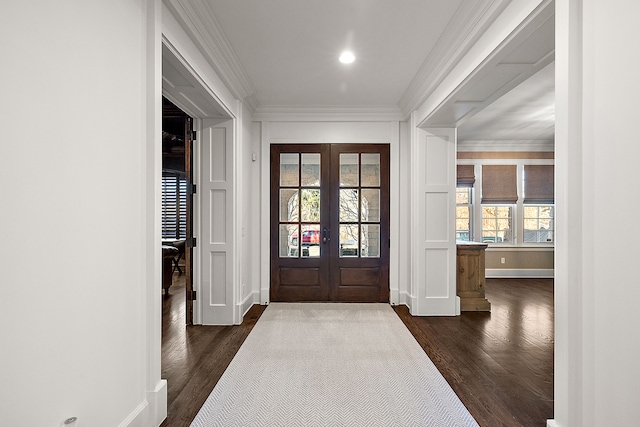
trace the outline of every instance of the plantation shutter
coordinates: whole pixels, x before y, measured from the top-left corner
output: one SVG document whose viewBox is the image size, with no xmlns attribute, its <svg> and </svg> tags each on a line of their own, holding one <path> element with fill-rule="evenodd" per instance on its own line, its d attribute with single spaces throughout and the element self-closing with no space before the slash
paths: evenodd
<svg viewBox="0 0 640 427">
<path fill-rule="evenodd" d="M 475 180 L 474 165 L 457 165 L 457 187 L 473 187 Z"/>
<path fill-rule="evenodd" d="M 543 204 L 550 204 L 554 203 L 554 165 L 524 165 L 524 203 Z"/>
<path fill-rule="evenodd" d="M 516 165 L 483 165 L 482 170 L 482 196 L 481 203 L 486 204 L 512 204 L 516 203 L 518 199 L 517 188 L 517 174 Z"/>
<path fill-rule="evenodd" d="M 162 238 L 179 239 L 186 238 L 186 203 L 187 183 L 185 178 L 173 175 L 166 175 L 162 177 Z"/>
</svg>

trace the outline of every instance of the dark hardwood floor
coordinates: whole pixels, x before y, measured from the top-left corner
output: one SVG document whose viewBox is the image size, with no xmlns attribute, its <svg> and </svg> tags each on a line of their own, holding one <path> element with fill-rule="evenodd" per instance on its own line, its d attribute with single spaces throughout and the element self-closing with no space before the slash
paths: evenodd
<svg viewBox="0 0 640 427">
<path fill-rule="evenodd" d="M 185 326 L 185 290 L 184 277 L 176 273 L 173 277 L 173 284 L 169 290 L 169 295 L 163 298 L 162 355 L 162 378 L 168 381 L 168 415 L 161 427 L 172 427 L 189 426 L 199 410 L 266 307 L 258 305 L 253 306 L 245 316 L 243 323 L 238 326 Z"/>
<path fill-rule="evenodd" d="M 486 294 L 492 305 L 492 312 L 464 312 L 459 317 L 412 317 L 405 306 L 394 307 L 397 313 L 479 424 L 484 427 L 503 426 L 546 426 L 546 419 L 553 419 L 553 368 L 554 332 L 553 279 L 487 279 Z"/>
<path fill-rule="evenodd" d="M 553 418 L 553 352 L 554 346 L 553 281 L 532 279 L 487 279 L 486 296 L 492 304 L 492 313 L 464 312 L 459 317 L 412 317 L 404 305 L 393 308 L 482 427 L 509 426 L 545 426 L 547 419 Z M 184 326 L 184 282 L 182 276 L 174 275 L 174 283 L 163 303 L 162 377 L 168 381 L 168 419 L 161 425 L 168 427 L 188 426 L 264 310 L 265 306 L 254 306 L 245 317 L 243 324 L 238 326 Z"/>
</svg>

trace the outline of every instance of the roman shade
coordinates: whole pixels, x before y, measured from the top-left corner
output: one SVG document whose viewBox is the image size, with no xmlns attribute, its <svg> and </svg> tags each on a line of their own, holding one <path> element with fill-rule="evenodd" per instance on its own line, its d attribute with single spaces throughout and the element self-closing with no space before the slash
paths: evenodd
<svg viewBox="0 0 640 427">
<path fill-rule="evenodd" d="M 550 204 L 554 203 L 554 165 L 524 165 L 524 203 L 543 204 Z"/>
<path fill-rule="evenodd" d="M 518 199 L 517 188 L 517 174 L 516 165 L 482 165 L 482 196 L 481 203 L 486 204 L 512 204 L 516 203 Z"/>
<path fill-rule="evenodd" d="M 474 165 L 457 165 L 457 187 L 473 187 L 475 180 Z"/>
</svg>

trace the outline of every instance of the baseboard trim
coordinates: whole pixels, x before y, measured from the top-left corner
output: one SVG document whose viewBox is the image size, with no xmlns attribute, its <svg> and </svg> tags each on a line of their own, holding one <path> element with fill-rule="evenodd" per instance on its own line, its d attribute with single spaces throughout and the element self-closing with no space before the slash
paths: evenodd
<svg viewBox="0 0 640 427">
<path fill-rule="evenodd" d="M 149 404 L 147 400 L 145 400 L 137 406 L 134 410 L 125 420 L 120 423 L 118 427 L 145 427 L 149 424 L 145 421 L 147 421 L 149 414 Z"/>
<path fill-rule="evenodd" d="M 270 301 L 270 288 L 262 288 L 260 291 L 259 299 L 258 304 L 264 305 L 268 305 Z"/>
<path fill-rule="evenodd" d="M 167 380 L 159 380 L 155 390 L 146 392 L 147 399 L 142 402 L 120 423 L 118 427 L 148 427 L 150 426 L 159 427 L 167 417 Z"/>
<path fill-rule="evenodd" d="M 398 289 L 391 289 L 390 292 L 390 304 L 393 305 L 397 305 L 401 304 L 400 294 Z"/>
<path fill-rule="evenodd" d="M 559 426 L 555 421 L 555 420 L 551 419 L 553 420 L 547 420 L 547 427 L 559 427 Z"/>
<path fill-rule="evenodd" d="M 149 425 L 158 426 L 167 418 L 167 380 L 161 379 L 156 386 L 155 390 L 147 392 L 147 400 L 149 403 Z"/>
<path fill-rule="evenodd" d="M 487 268 L 485 271 L 485 277 L 488 278 L 554 278 L 554 269 L 491 269 Z"/>
<path fill-rule="evenodd" d="M 401 291 L 400 290 L 399 295 L 398 305 L 403 305 L 407 306 L 410 311 L 413 301 L 413 297 L 406 291 Z"/>
<path fill-rule="evenodd" d="M 242 318 L 245 318 L 244 317 L 249 310 L 254 304 L 258 304 L 260 303 L 259 298 L 260 294 L 258 291 L 254 291 L 250 293 L 249 293 L 245 299 L 239 304 L 241 307 Z"/>
</svg>

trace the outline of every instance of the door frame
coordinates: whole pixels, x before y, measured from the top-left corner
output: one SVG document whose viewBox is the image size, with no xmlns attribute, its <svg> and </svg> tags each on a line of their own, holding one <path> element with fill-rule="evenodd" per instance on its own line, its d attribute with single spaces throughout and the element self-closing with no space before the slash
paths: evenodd
<svg viewBox="0 0 640 427">
<path fill-rule="evenodd" d="M 401 141 L 409 145 L 408 133 L 409 129 L 408 124 L 396 120 L 380 121 L 379 117 L 351 117 L 343 119 L 352 121 L 316 121 L 322 118 L 315 115 L 313 121 L 255 121 L 253 130 L 260 148 L 261 173 L 260 204 L 262 214 L 260 220 L 260 303 L 266 305 L 270 303 L 270 214 L 270 166 L 270 144 L 317 144 L 321 143 L 340 144 L 388 144 L 390 148 L 390 234 L 391 238 L 389 252 L 389 301 L 391 305 L 407 304 L 411 290 L 406 287 L 399 289 L 399 283 L 410 284 L 410 271 L 405 265 L 409 262 L 410 250 L 408 243 L 410 239 L 409 216 L 410 205 L 409 188 L 410 177 L 408 168 L 401 170 L 400 147 Z M 402 151 L 408 154 L 408 148 Z"/>
<path fill-rule="evenodd" d="M 241 106 L 222 82 L 202 74 L 198 70 L 206 69 L 208 65 L 198 53 L 190 40 L 174 20 L 163 20 L 163 25 L 160 43 L 162 64 L 161 71 L 162 78 L 160 83 L 162 88 L 159 98 L 165 97 L 193 119 L 193 130 L 198 133 L 192 146 L 192 161 L 191 168 L 193 183 L 199 186 L 202 167 L 202 159 L 199 139 L 202 134 L 203 122 L 207 120 L 233 121 L 233 141 L 231 145 L 235 146 L 241 138 L 236 129 L 237 123 L 241 117 Z M 193 324 L 202 324 L 203 315 L 202 298 L 202 252 L 197 244 L 192 253 L 192 289 L 196 294 L 196 298 L 193 302 Z M 201 230 L 202 206 L 200 194 L 196 193 L 193 198 L 192 213 L 192 235 L 198 242 L 201 238 Z M 239 324 L 241 316 L 235 313 L 220 324 Z M 161 152 L 153 159 L 160 176 L 162 167 Z M 171 84 L 171 78 L 188 82 L 189 86 L 176 86 Z M 236 176 L 238 167 L 237 162 L 230 166 L 229 173 Z M 237 254 L 232 254 L 235 272 L 237 261 Z M 160 205 L 158 205 L 157 214 L 159 221 L 160 215 Z M 160 250 L 160 239 L 158 239 L 158 253 Z M 232 204 L 235 210 L 235 196 Z M 161 108 L 158 113 L 161 119 Z M 190 87 L 185 92 L 184 87 Z M 160 122 L 158 130 L 162 129 Z M 234 151 L 234 163 L 236 159 Z"/>
</svg>

